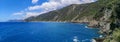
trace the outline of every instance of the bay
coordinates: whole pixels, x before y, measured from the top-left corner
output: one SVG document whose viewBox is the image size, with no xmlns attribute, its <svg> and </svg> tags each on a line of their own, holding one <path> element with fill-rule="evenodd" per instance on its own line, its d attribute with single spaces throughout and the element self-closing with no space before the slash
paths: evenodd
<svg viewBox="0 0 120 42">
<path fill-rule="evenodd" d="M 86 28 L 87 24 L 74 23 L 70 23 L 56 22 L 0 22 L 0 42 L 76 42 L 74 41 L 75 39 L 78 40 L 80 42 L 91 42 L 91 38 L 92 39 L 96 37 L 98 37 L 101 35 L 99 34 L 98 33 L 99 30 L 97 29 L 92 29 L 88 27 L 87 26 Z"/>
</svg>

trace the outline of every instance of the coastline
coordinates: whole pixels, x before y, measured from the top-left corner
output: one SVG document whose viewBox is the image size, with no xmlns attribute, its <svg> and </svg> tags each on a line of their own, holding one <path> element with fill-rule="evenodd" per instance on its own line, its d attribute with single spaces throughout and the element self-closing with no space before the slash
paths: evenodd
<svg viewBox="0 0 120 42">
<path fill-rule="evenodd" d="M 78 23 L 83 24 L 87 24 L 87 27 L 94 28 L 98 28 L 97 24 L 91 24 L 91 22 L 82 22 L 70 21 L 28 21 L 31 22 L 57 22 L 68 23 Z M 25 20 L 25 22 L 26 22 L 26 21 Z"/>
</svg>

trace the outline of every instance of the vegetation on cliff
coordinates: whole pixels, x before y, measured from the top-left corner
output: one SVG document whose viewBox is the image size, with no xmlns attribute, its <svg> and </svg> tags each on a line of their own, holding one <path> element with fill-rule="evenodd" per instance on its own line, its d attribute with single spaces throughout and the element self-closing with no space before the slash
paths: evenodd
<svg viewBox="0 0 120 42">
<path fill-rule="evenodd" d="M 109 37 L 107 34 L 106 40 L 105 38 L 104 42 L 120 42 L 120 1 L 118 0 L 109 0 L 109 3 L 105 3 L 108 4 L 106 6 L 106 8 L 111 9 L 112 9 L 112 14 L 110 18 L 111 23 L 110 21 L 111 24 L 110 25 L 110 30 L 112 30 L 110 34 L 109 33 Z"/>
<path fill-rule="evenodd" d="M 106 37 L 107 38 L 103 41 L 105 42 L 120 42 L 120 29 L 116 28 L 113 32 L 113 33 Z"/>
</svg>

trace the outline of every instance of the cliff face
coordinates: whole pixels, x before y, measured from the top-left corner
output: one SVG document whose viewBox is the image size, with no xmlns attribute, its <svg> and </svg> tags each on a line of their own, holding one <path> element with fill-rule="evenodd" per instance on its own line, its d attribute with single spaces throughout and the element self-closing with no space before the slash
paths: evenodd
<svg viewBox="0 0 120 42">
<path fill-rule="evenodd" d="M 110 18 L 112 14 L 112 10 L 110 9 L 105 9 L 103 17 L 100 18 L 99 22 L 100 28 L 102 31 L 103 32 L 108 32 L 110 29 L 110 25 L 111 23 L 109 18 Z"/>
</svg>

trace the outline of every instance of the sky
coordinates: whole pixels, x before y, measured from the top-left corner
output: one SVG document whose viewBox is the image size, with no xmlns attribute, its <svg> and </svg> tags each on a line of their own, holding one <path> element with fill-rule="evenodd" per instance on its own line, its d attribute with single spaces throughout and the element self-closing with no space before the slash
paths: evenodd
<svg viewBox="0 0 120 42">
<path fill-rule="evenodd" d="M 11 20 L 18 19 L 23 19 L 33 16 L 37 16 L 44 13 L 55 10 L 60 9 L 69 5 L 74 4 L 78 4 L 89 3 L 97 1 L 95 0 L 0 0 L 0 22 Z"/>
</svg>

